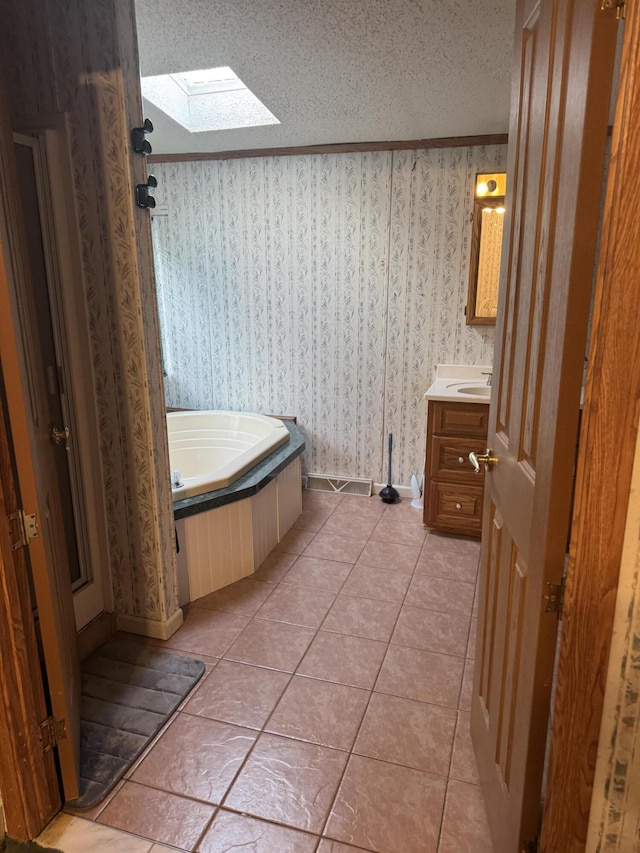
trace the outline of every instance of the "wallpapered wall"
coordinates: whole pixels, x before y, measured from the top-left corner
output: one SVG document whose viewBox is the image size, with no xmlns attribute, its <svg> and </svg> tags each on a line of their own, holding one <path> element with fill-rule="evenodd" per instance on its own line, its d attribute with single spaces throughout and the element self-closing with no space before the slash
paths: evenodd
<svg viewBox="0 0 640 853">
<path fill-rule="evenodd" d="M 52 114 L 62 117 L 68 129 L 82 265 L 81 276 L 74 284 L 78 300 L 86 306 L 92 349 L 86 356 L 91 361 L 99 426 L 102 484 L 110 571 L 115 612 L 162 622 L 177 611 L 177 599 L 171 496 L 168 475 L 168 454 L 162 402 L 162 388 L 149 226 L 145 215 L 134 206 L 134 185 L 146 178 L 146 160 L 131 152 L 129 127 L 140 123 L 142 114 L 133 0 L 95 0 L 89 5 L 77 0 L 5 0 L 0 31 L 0 63 L 14 128 L 49 126 Z"/>
<path fill-rule="evenodd" d="M 394 482 L 406 484 L 423 466 L 426 406 L 423 397 L 438 362 L 491 364 L 494 330 L 464 325 L 474 174 L 505 168 L 506 146 L 478 147 L 318 155 L 154 164 L 158 204 L 167 206 L 169 215 L 153 218 L 153 236 L 161 329 L 164 349 L 167 406 L 243 410 L 296 415 L 307 440 L 305 471 L 386 480 L 385 435 L 394 432 Z"/>
</svg>

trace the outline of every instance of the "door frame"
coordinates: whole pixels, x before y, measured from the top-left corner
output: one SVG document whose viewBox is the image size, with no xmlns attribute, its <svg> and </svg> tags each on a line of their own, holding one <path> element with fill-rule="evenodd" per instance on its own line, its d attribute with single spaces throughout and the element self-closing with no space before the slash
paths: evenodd
<svg viewBox="0 0 640 853">
<path fill-rule="evenodd" d="M 70 417 L 72 451 L 75 456 L 75 470 L 70 472 L 71 487 L 78 504 L 74 511 L 80 561 L 86 565 L 89 580 L 74 593 L 75 628 L 79 631 L 103 611 L 113 609 L 108 560 L 106 509 L 100 459 L 94 448 L 99 447 L 100 438 L 91 365 L 87 355 L 91 350 L 88 313 L 83 284 L 82 262 L 79 243 L 79 227 L 73 190 L 73 174 L 69 150 L 67 118 L 64 114 L 51 114 L 22 122 L 15 134 L 33 140 L 34 159 L 42 233 L 56 352 L 62 364 L 62 382 Z"/>
<path fill-rule="evenodd" d="M 0 89 L 0 245 L 2 249 L 0 272 L 0 365 L 3 377 L 5 400 L 2 413 L 10 436 L 10 457 L 19 505 L 15 508 L 35 516 L 39 535 L 27 538 L 24 549 L 28 554 L 42 640 L 43 674 L 39 662 L 30 679 L 42 678 L 46 680 L 48 713 L 37 722 L 42 724 L 49 714 L 58 721 L 60 730 L 57 742 L 57 764 L 66 799 L 77 798 L 79 787 L 80 710 L 80 674 L 71 590 L 68 574 L 62 578 L 53 554 L 55 544 L 50 527 L 50 508 L 45 502 L 50 496 L 45 494 L 32 448 L 31 422 L 28 413 L 35 398 L 25 369 L 16 306 L 12 298 L 28 276 L 26 248 L 21 227 L 19 208 L 20 204 L 12 136 L 4 90 Z M 38 759 L 33 750 L 40 748 L 33 739 L 27 748 L 18 732 L 14 744 L 23 761 L 36 763 Z M 15 817 L 7 811 L 7 823 Z M 22 606 L 25 613 L 27 604 L 23 599 Z M 7 525 L 7 519 L 0 519 L 1 524 Z M 28 606 L 30 612 L 32 604 L 29 595 Z M 10 630 L 1 624 L 0 631 Z"/>
<path fill-rule="evenodd" d="M 25 398 L 28 392 L 23 383 L 10 301 L 10 280 L 21 252 L 12 223 L 14 201 L 11 177 L 12 137 L 6 122 L 0 121 L 0 366 L 2 376 L 2 394 L 0 401 L 0 619 L 0 740 L 6 760 L 0 761 L 0 786 L 8 834 L 19 840 L 26 840 L 35 836 L 57 812 L 62 801 L 54 750 L 43 751 L 40 726 L 49 716 L 49 702 L 56 685 L 64 684 L 64 669 L 56 614 L 66 612 L 70 615 L 71 597 L 63 595 L 52 575 L 43 537 L 31 539 L 28 546 L 13 550 L 6 515 L 21 509 L 43 518 L 39 504 L 35 470 L 29 440 L 25 410 Z M 41 668 L 31 594 L 28 581 L 30 571 L 39 608 L 46 665 L 46 677 Z M 66 758 L 76 753 L 72 736 L 66 745 Z M 0 90 L 0 118 L 7 114 Z"/>
<path fill-rule="evenodd" d="M 541 850 L 547 853 L 581 853 L 585 849 L 601 726 L 610 649 L 640 411 L 640 338 L 636 329 L 640 295 L 640 3 L 627 3 L 627 12 L 598 267 L 586 393 L 579 448 L 574 507 L 551 742 L 547 795 L 543 815 Z"/>
<path fill-rule="evenodd" d="M 12 550 L 7 525 L 0 522 L 0 737 L 3 759 L 0 763 L 0 784 L 7 832 L 12 838 L 25 841 L 35 836 L 60 808 L 61 798 L 53 751 L 43 754 L 39 726 L 48 716 L 28 581 L 29 557 L 26 549 Z M 14 467 L 11 463 L 12 449 L 3 394 L 0 390 L 0 515 L 4 516 L 21 507 L 20 492 Z M 0 280 L 4 277 L 3 248 L 0 242 Z"/>
</svg>

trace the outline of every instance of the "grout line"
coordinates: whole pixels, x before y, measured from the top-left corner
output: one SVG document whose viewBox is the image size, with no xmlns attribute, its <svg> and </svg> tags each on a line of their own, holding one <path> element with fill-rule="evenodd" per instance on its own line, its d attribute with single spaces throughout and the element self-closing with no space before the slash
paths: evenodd
<svg viewBox="0 0 640 853">
<path fill-rule="evenodd" d="M 449 789 L 450 776 L 449 776 L 446 783 L 444 797 L 443 802 L 443 806 L 438 832 L 437 840 L 436 851 L 440 851 L 440 845 L 443 838 L 443 834 L 445 815 L 447 804 Z M 455 741 L 455 734 L 454 736 L 454 743 Z M 453 753 L 453 746 L 452 751 Z"/>
<path fill-rule="evenodd" d="M 207 822 L 201 833 L 198 837 L 195 843 L 191 849 L 192 851 L 196 851 L 199 847 L 205 836 L 211 827 L 215 819 L 220 811 L 220 807 L 218 804 L 214 809 L 213 813 L 211 817 Z"/>
<path fill-rule="evenodd" d="M 250 757 L 252 755 L 257 743 L 263 734 L 270 734 L 274 737 L 287 737 L 283 735 L 274 735 L 266 731 L 267 727 L 283 697 L 297 673 L 301 664 L 319 633 L 328 613 L 331 608 L 330 607 L 322 621 L 318 627 L 293 671 L 285 687 L 278 700 L 275 704 L 271 712 L 263 724 L 258 734 L 254 743 L 246 756 L 239 769 L 224 795 L 221 802 L 221 807 L 225 805 L 226 801 L 241 773 L 247 765 Z M 342 583 L 338 591 L 335 595 L 334 601 L 340 593 L 351 574 L 356 564 L 344 564 L 347 565 L 352 565 L 352 568 Z M 322 831 L 330 814 L 331 806 L 330 806 L 319 836 L 318 847 L 322 837 Z M 338 752 L 347 752 L 347 759 L 345 763 L 345 771 L 351 755 L 351 750 L 334 750 Z M 289 568 L 289 572 L 297 560 L 303 554 L 299 554 Z M 344 770 L 336 790 L 336 796 L 344 775 Z M 323 749 L 332 749 L 332 747 L 328 747 L 317 744 L 310 744 L 315 746 L 319 746 Z M 286 576 L 286 574 L 279 580 L 277 585 L 279 585 Z M 317 532 L 316 533 L 320 532 L 320 531 L 326 522 L 326 520 Z M 336 502 L 336 507 L 342 503 L 342 501 Z M 369 701 L 370 701 L 373 690 L 370 690 L 370 694 Z M 289 738 L 289 740 L 296 742 L 294 738 Z M 296 741 L 303 743 L 308 743 L 305 741 Z M 329 517 L 329 518 L 333 515 L 333 511 Z M 298 676 L 302 678 L 307 676 Z M 316 679 L 320 681 L 325 679 Z M 257 818 L 261 820 L 265 818 Z M 335 682 L 327 682 L 330 683 L 337 683 Z"/>
<path fill-rule="evenodd" d="M 268 734 L 274 737 L 284 738 L 295 743 L 307 743 L 313 746 L 317 746 L 323 749 L 331 749 L 336 752 L 341 752 L 347 756 L 344 768 L 340 776 L 334 797 L 325 817 L 321 830 L 317 833 L 312 831 L 299 828 L 286 823 L 280 823 L 276 820 L 255 815 L 249 815 L 254 819 L 273 824 L 304 833 L 312 837 L 317 837 L 317 843 L 315 849 L 317 850 L 324 836 L 332 811 L 341 788 L 348 768 L 351 762 L 352 755 L 359 755 L 353 751 L 361 731 L 371 703 L 374 693 L 378 692 L 382 695 L 396 695 L 394 694 L 387 694 L 376 690 L 380 675 L 388 656 L 392 645 L 399 645 L 393 643 L 392 639 L 404 607 L 409 606 L 417 607 L 427 612 L 434 608 L 421 608 L 416 605 L 406 605 L 406 599 L 410 589 L 414 576 L 422 574 L 416 572 L 417 566 L 424 550 L 428 543 L 428 533 L 423 545 L 411 571 L 402 572 L 398 572 L 398 575 L 409 576 L 411 579 L 404 594 L 400 602 L 397 601 L 389 602 L 385 599 L 370 599 L 366 596 L 352 596 L 348 593 L 342 593 L 344 587 L 353 573 L 354 569 L 360 566 L 359 562 L 351 563 L 344 563 L 345 566 L 351 566 L 349 571 L 340 585 L 339 589 L 335 592 L 328 590 L 316 590 L 312 587 L 302 587 L 302 585 L 293 585 L 284 583 L 284 586 L 297 586 L 312 591 L 330 592 L 334 597 L 333 601 L 319 625 L 316 629 L 299 661 L 294 669 L 291 673 L 286 673 L 289 677 L 273 708 L 265 720 L 260 729 L 255 729 L 244 726 L 240 726 L 254 735 L 255 739 L 233 778 L 219 804 L 215 804 L 182 794 L 175 794 L 185 799 L 204 804 L 213 807 L 214 811 L 212 816 L 206 825 L 198 839 L 194 848 L 195 850 L 200 845 L 207 832 L 211 829 L 213 822 L 222 809 L 235 814 L 245 814 L 225 805 L 226 801 L 239 777 L 246 767 L 251 757 L 258 742 L 263 734 Z M 283 697 L 296 676 L 300 677 L 309 678 L 334 684 L 342 684 L 342 682 L 333 681 L 329 679 L 323 679 L 302 674 L 298 675 L 299 669 L 311 646 L 318 636 L 322 629 L 341 636 L 341 632 L 331 631 L 322 627 L 325 623 L 328 616 L 337 598 L 341 594 L 355 598 L 390 603 L 399 606 L 397 615 L 394 621 L 393 627 L 386 642 L 387 648 L 380 664 L 377 669 L 376 675 L 371 688 L 363 688 L 350 685 L 353 689 L 368 690 L 369 694 L 368 700 L 351 746 L 348 750 L 343 750 L 318 744 L 312 742 L 273 733 L 267 732 L 266 729 L 270 722 Z M 448 794 L 451 768 L 457 733 L 460 720 L 461 710 L 459 706 L 464 675 L 467 663 L 471 659 L 466 656 L 469 646 L 470 631 L 472 627 L 473 611 L 473 604 L 477 595 L 477 571 L 476 576 L 475 591 L 470 613 L 468 615 L 462 614 L 449 614 L 451 615 L 469 619 L 469 630 L 467 634 L 467 638 L 464 657 L 456 655 L 447 655 L 450 657 L 464 660 L 463 673 L 461 681 L 460 689 L 458 693 L 458 700 L 456 708 L 450 709 L 449 706 L 439 705 L 436 703 L 427 703 L 422 700 L 410 700 L 420 702 L 423 704 L 429 704 L 456 711 L 456 719 L 449 760 L 449 767 L 447 776 L 445 777 L 441 774 L 437 774 L 430 771 L 419 771 L 429 773 L 440 778 L 446 778 L 445 794 L 443 802 L 442 812 L 440 816 L 440 824 L 438 834 L 438 846 L 440 842 L 444 820 L 444 816 L 446 805 L 446 801 Z M 152 740 L 148 746 L 135 762 L 136 769 L 156 744 L 159 739 L 168 729 L 179 713 L 183 713 L 190 716 L 188 711 L 177 709 L 161 729 Z M 210 669 L 199 682 L 195 689 L 190 692 L 181 705 L 185 704 L 188 699 L 195 695 L 211 673 L 216 669 L 221 660 L 228 660 L 223 657 L 231 647 L 237 638 L 237 636 L 221 654 Z M 292 563 L 287 569 L 284 575 L 274 582 L 268 582 L 273 588 L 265 600 L 269 599 L 279 585 L 284 582 L 287 575 L 295 565 L 297 561 L 305 553 L 292 555 L 295 558 Z M 342 499 L 335 501 L 335 505 L 329 515 L 317 531 L 304 531 L 313 534 L 311 538 L 305 547 L 305 551 L 308 546 L 322 530 L 327 521 L 332 517 L 337 509 L 342 503 Z M 273 667 L 267 667 L 245 661 L 229 661 L 241 665 L 252 666 L 273 671 L 284 672 Z M 253 615 L 248 617 L 248 621 L 238 636 L 255 619 L 261 619 L 258 615 L 259 608 Z M 399 764 L 381 759 L 369 759 L 399 767 L 405 767 L 405 765 Z M 113 799 L 111 798 L 105 804 L 103 808 L 94 818 L 88 818 L 96 823 L 99 815 Z M 465 556 L 464 551 L 458 551 L 455 549 L 449 549 L 452 554 Z M 269 621 L 278 622 L 278 624 L 290 624 L 294 625 L 296 623 L 288 623 L 277 620 L 264 620 Z M 239 726 L 239 724 L 222 721 L 217 722 L 229 725 Z M 371 541 L 378 541 L 370 539 L 373 533 L 366 539 L 365 547 Z M 131 781 L 130 777 L 122 780 L 120 784 Z M 385 517 L 384 513 L 377 519 L 376 524 Z M 350 636 L 357 637 L 357 635 L 351 634 L 342 634 L 342 636 Z M 324 557 L 319 557 L 316 559 L 325 560 L 331 559 Z M 232 613 L 232 611 L 214 611 L 217 612 Z M 431 652 L 434 654 L 448 654 L 441 652 Z M 366 567 L 379 570 L 381 568 L 380 567 Z M 448 580 L 457 580 L 454 578 L 442 578 Z M 304 528 L 291 528 L 297 530 L 304 530 Z M 171 652 L 173 650 L 168 646 L 167 651 Z M 279 554 L 283 554 L 288 552 L 275 552 Z M 128 772 L 132 773 L 136 771 L 132 769 Z M 151 841 L 152 845 L 159 842 Z M 245 616 L 247 614 L 232 614 Z M 310 626 L 300 626 L 308 629 Z M 449 613 L 449 611 L 435 611 Z M 369 640 L 372 638 L 359 638 Z M 364 850 L 366 848 L 355 848 Z M 458 581 L 460 582 L 467 583 L 466 581 Z M 413 648 L 411 645 L 406 648 Z M 154 787 L 151 784 L 147 787 Z M 157 790 L 164 790 L 162 787 Z M 188 654 L 198 654 L 194 652 Z M 385 543 L 388 544 L 397 544 L 395 543 Z M 384 642 L 386 641 L 374 641 L 377 642 Z M 433 577 L 428 574 L 427 577 Z M 134 782 L 134 784 L 143 784 Z M 114 795 L 118 793 L 117 789 Z M 399 697 L 402 698 L 410 698 L 408 697 Z M 260 606 L 265 603 L 263 601 Z"/>
<path fill-rule="evenodd" d="M 330 819 L 332 811 L 340 792 L 348 768 L 351 763 L 354 754 L 353 750 L 356 745 L 372 700 L 380 674 L 388 655 L 391 644 L 391 639 L 396 629 L 397 625 L 411 582 L 408 585 L 403 597 L 392 629 L 389 635 L 389 640 L 387 643 L 387 649 L 382 659 L 370 692 L 369 700 L 365 709 L 359 725 L 342 774 L 331 805 L 329 808 L 321 833 L 323 838 Z M 411 576 L 415 573 L 415 568 L 418 562 L 417 558 Z"/>
<path fill-rule="evenodd" d="M 285 686 L 277 701 L 261 727 L 251 748 L 245 757 L 227 790 L 222 798 L 220 805 L 222 808 L 225 804 L 227 799 L 240 775 L 247 765 L 252 754 L 260 738 L 264 734 L 271 734 L 265 731 L 275 711 L 294 678 L 299 667 L 301 663 L 315 639 L 320 631 L 320 627 L 318 627 L 310 641 L 296 666 L 292 672 L 290 673 L 290 677 Z M 293 567 L 297 561 L 297 559 L 303 554 L 297 554 L 296 558 L 287 571 L 287 573 L 280 578 L 275 586 L 279 586 L 283 579 Z M 343 586 L 351 572 L 349 574 L 345 580 L 340 588 Z M 255 614 L 251 619 L 256 618 Z M 276 621 L 274 620 L 265 620 L 268 621 Z M 315 538 L 315 533 L 314 536 L 311 541 Z M 306 626 L 299 626 L 302 627 L 308 627 Z M 322 621 L 324 621 L 325 615 Z M 289 624 L 288 622 L 283 624 Z M 327 746 L 322 748 L 328 748 Z M 263 818 L 257 818 L 260 819 L 265 819 Z"/>
</svg>

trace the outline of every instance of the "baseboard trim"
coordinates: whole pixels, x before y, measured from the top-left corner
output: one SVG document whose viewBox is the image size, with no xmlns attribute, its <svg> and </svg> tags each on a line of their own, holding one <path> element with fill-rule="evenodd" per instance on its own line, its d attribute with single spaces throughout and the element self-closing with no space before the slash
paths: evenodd
<svg viewBox="0 0 640 853">
<path fill-rule="evenodd" d="M 117 616 L 117 628 L 120 630 L 156 639 L 167 640 L 180 628 L 184 621 L 184 615 L 182 609 L 178 608 L 166 621 L 156 620 L 143 617 L 119 614 Z"/>
<path fill-rule="evenodd" d="M 402 499 L 411 499 L 412 495 L 410 487 L 398 485 L 394 485 L 394 487 Z M 377 496 L 381 490 L 388 484 L 384 483 L 373 483 L 372 488 L 372 496 Z"/>
<path fill-rule="evenodd" d="M 102 612 L 77 633 L 77 645 L 80 661 L 84 660 L 100 646 L 104 644 L 117 631 L 115 614 L 110 612 Z"/>
</svg>

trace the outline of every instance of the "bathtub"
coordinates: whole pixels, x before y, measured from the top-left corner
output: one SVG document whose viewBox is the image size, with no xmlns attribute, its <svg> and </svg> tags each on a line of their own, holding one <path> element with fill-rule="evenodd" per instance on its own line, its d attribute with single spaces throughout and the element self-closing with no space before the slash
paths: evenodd
<svg viewBox="0 0 640 853">
<path fill-rule="evenodd" d="M 167 414 L 167 422 L 170 464 L 172 475 L 172 493 L 174 501 L 205 494 L 231 485 L 236 480 L 279 447 L 289 440 L 289 433 L 283 422 L 277 419 L 257 414 L 211 410 L 201 411 L 171 412 Z"/>
<path fill-rule="evenodd" d="M 172 490 L 176 537 L 179 605 L 184 605 L 252 574 L 264 561 L 292 526 L 302 511 L 302 471 L 301 460 L 305 445 L 302 433 L 294 423 L 260 416 L 223 412 L 169 413 L 167 418 L 172 469 L 182 465 L 183 487 Z M 207 453 L 202 450 L 221 429 L 222 424 L 227 424 L 221 464 L 215 473 L 193 470 L 188 465 L 200 466 Z M 230 461 L 227 452 L 231 436 L 235 442 L 235 459 Z M 256 445 L 250 454 L 265 458 L 248 462 L 247 443 Z M 236 481 L 227 486 L 217 485 L 235 476 Z M 236 474 L 229 474 L 228 465 L 237 468 Z M 253 432 L 255 441 L 249 442 L 247 432 Z M 239 473 L 247 466 L 251 467 L 243 474 Z M 273 440 L 274 448 L 266 447 Z M 234 426 L 229 437 L 229 425 Z"/>
</svg>

